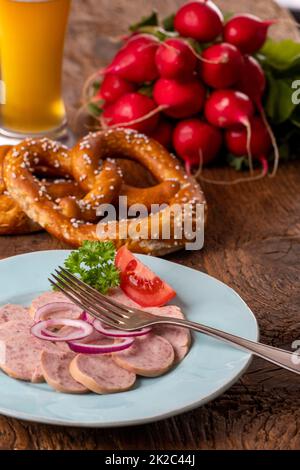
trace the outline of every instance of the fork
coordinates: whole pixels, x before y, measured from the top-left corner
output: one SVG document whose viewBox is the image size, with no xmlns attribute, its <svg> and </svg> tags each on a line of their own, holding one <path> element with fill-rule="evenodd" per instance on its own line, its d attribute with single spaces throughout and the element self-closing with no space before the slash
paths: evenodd
<svg viewBox="0 0 300 470">
<path fill-rule="evenodd" d="M 102 294 L 79 279 L 64 268 L 60 266 L 55 270 L 56 274 L 51 274 L 53 279 L 49 278 L 50 284 L 60 291 L 73 302 L 92 316 L 110 327 L 127 331 L 134 331 L 143 328 L 156 325 L 163 324 L 173 325 L 188 328 L 228 343 L 238 348 L 251 353 L 292 372 L 300 374 L 300 359 L 297 354 L 247 339 L 209 326 L 194 322 L 177 318 L 154 315 L 144 310 L 132 307 L 128 307 Z"/>
</svg>

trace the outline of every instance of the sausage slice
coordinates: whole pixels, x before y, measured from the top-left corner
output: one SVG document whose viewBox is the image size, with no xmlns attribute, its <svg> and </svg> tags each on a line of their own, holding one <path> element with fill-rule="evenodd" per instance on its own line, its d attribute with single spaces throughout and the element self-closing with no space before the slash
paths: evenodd
<svg viewBox="0 0 300 470">
<path fill-rule="evenodd" d="M 135 374 L 124 369 L 116 364 L 109 355 L 102 354 L 94 355 L 90 355 L 78 354 L 72 361 L 70 365 L 70 372 L 73 378 L 92 391 L 98 394 L 114 393 L 126 391 L 134 385 L 136 378 Z"/>
<path fill-rule="evenodd" d="M 36 298 L 32 300 L 29 310 L 29 313 L 32 318 L 34 318 L 37 309 L 49 303 L 58 302 L 65 302 L 72 303 L 65 295 L 60 292 L 51 291 L 47 291 L 42 294 Z M 64 317 L 64 315 L 61 316 Z"/>
<path fill-rule="evenodd" d="M 11 377 L 22 380 L 34 382 L 43 382 L 44 378 L 41 368 L 40 358 L 43 350 L 51 351 L 55 351 L 59 350 L 55 344 L 38 339 L 31 335 L 30 330 L 31 322 L 24 321 L 10 321 L 0 326 L 0 368 Z"/>
<path fill-rule="evenodd" d="M 61 352 L 63 353 L 55 352 L 43 351 L 41 355 L 41 369 L 44 377 L 46 381 L 51 387 L 60 392 L 67 393 L 80 394 L 88 392 L 89 390 L 81 384 L 74 380 L 69 371 L 69 367 L 71 362 L 74 358 L 75 354 L 71 352 Z"/>
<path fill-rule="evenodd" d="M 163 337 L 151 333 L 143 337 L 137 337 L 131 347 L 126 350 L 112 354 L 113 360 L 121 367 L 135 373 L 135 374 L 148 377 L 155 377 L 163 374 L 169 370 L 173 364 L 174 360 L 174 350 L 171 344 Z"/>
<path fill-rule="evenodd" d="M 175 364 L 181 361 L 189 351 L 191 343 L 191 334 L 188 329 L 175 326 L 163 325 L 158 325 L 153 327 L 152 331 L 168 340 L 174 348 L 175 356 Z M 176 306 L 170 305 L 162 307 L 143 308 L 133 301 L 119 288 L 116 288 L 111 291 L 110 297 L 119 302 L 129 307 L 134 307 L 145 310 L 154 315 L 160 315 L 184 319 L 185 317 L 180 308 Z"/>
<path fill-rule="evenodd" d="M 17 334 L 17 337 L 12 336 L 0 341 L 0 367 L 5 373 L 14 378 L 26 381 L 37 382 L 42 382 L 44 381 L 42 372 L 40 366 L 40 359 L 42 348 L 40 341 L 26 334 L 26 333 Z"/>
<path fill-rule="evenodd" d="M 161 336 L 166 339 L 170 342 L 174 349 L 175 355 L 175 363 L 179 362 L 185 357 L 189 350 L 191 345 L 191 335 L 190 331 L 186 328 L 164 324 L 153 326 L 152 331 L 156 334 Z M 173 317 L 181 319 L 185 318 L 180 308 L 176 306 L 171 305 L 169 306 L 159 307 L 147 309 L 151 314 L 155 315 L 159 315 L 169 317 Z"/>
<path fill-rule="evenodd" d="M 28 320 L 13 320 L 0 324 L 0 340 L 4 340 L 12 336 L 16 338 L 18 335 L 23 334 L 28 334 L 29 331 L 32 323 L 29 316 L 28 315 Z"/>
<path fill-rule="evenodd" d="M 9 321 L 18 320 L 24 320 L 28 319 L 28 309 L 25 308 L 19 305 L 11 304 L 6 304 L 0 308 L 0 325 L 1 325 Z"/>
</svg>

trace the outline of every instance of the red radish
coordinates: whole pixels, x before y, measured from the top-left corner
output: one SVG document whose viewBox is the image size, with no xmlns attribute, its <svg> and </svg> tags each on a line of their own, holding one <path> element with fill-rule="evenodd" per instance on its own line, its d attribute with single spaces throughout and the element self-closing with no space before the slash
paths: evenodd
<svg viewBox="0 0 300 470">
<path fill-rule="evenodd" d="M 181 36 L 192 38 L 203 43 L 213 41 L 222 33 L 224 17 L 218 7 L 210 0 L 199 0 L 190 2 L 184 5 L 177 11 L 174 22 L 175 31 L 178 31 Z"/>
<path fill-rule="evenodd" d="M 244 62 L 242 68 L 242 72 L 239 80 L 235 87 L 235 88 L 244 93 L 251 98 L 251 99 L 257 106 L 261 106 L 261 102 L 266 86 L 266 80 L 265 75 L 262 68 L 258 62 L 254 57 L 245 54 L 244 58 Z"/>
<path fill-rule="evenodd" d="M 252 116 L 254 112 L 254 107 L 249 97 L 243 93 L 233 90 L 216 90 L 211 93 L 205 104 L 205 115 L 208 121 L 209 122 L 216 127 L 227 128 L 231 127 L 237 124 L 249 125 L 249 120 Z"/>
<path fill-rule="evenodd" d="M 250 144 L 251 148 L 251 152 L 254 158 L 258 158 L 262 156 L 267 156 L 271 150 L 272 144 L 269 134 L 264 122 L 261 117 L 256 116 L 251 118 L 250 122 L 251 128 L 251 139 Z M 247 133 L 245 128 L 241 126 L 239 126 L 226 130 L 225 137 L 227 147 L 229 151 L 233 154 L 237 156 L 242 156 L 247 154 Z"/>
<path fill-rule="evenodd" d="M 173 39 L 168 39 L 159 46 L 156 53 L 156 65 L 161 77 L 165 78 L 176 79 L 191 78 L 196 68 L 197 58 L 193 52 L 191 46 L 187 45 L 182 39 L 175 38 Z"/>
<path fill-rule="evenodd" d="M 158 72 L 155 61 L 156 52 L 159 46 L 159 41 L 154 36 L 146 35 L 137 35 L 130 39 L 115 56 L 111 64 L 107 67 L 106 72 L 116 74 L 124 79 L 134 83 L 142 83 L 154 80 L 158 77 Z"/>
<path fill-rule="evenodd" d="M 254 15 L 246 14 L 239 14 L 241 15 L 236 15 L 227 22 L 224 28 L 223 36 L 225 41 L 236 46 L 242 53 L 249 54 L 253 54 L 259 50 L 264 44 L 266 40 L 269 27 L 275 23 L 275 20 L 264 21 Z"/>
<path fill-rule="evenodd" d="M 157 125 L 159 118 L 156 108 L 155 102 L 150 98 L 144 95 L 137 93 L 130 93 L 124 95 L 114 103 L 106 107 L 102 116 L 102 122 L 108 126 L 113 126 L 128 127 L 136 130 L 140 132 L 144 132 L 148 133 L 152 132 Z"/>
<path fill-rule="evenodd" d="M 279 151 L 275 136 L 267 119 L 264 108 L 262 104 L 262 99 L 266 86 L 266 78 L 263 69 L 254 57 L 245 55 L 244 58 L 244 62 L 242 74 L 240 80 L 236 85 L 237 89 L 248 95 L 255 104 L 259 112 L 264 123 L 264 126 L 267 131 L 274 150 L 274 167 L 271 176 L 275 176 L 279 163 L 279 157 L 280 159 Z"/>
<path fill-rule="evenodd" d="M 195 165 L 199 166 L 199 163 L 207 164 L 214 160 L 220 150 L 222 143 L 222 134 L 219 129 L 197 118 L 181 121 L 176 127 L 173 136 L 173 144 L 177 154 L 186 162 L 187 171 L 190 172 L 190 167 Z M 202 157 L 202 162 L 200 162 L 200 157 Z"/>
<path fill-rule="evenodd" d="M 203 107 L 206 93 L 204 86 L 196 79 L 184 82 L 175 80 L 161 78 L 156 81 L 153 92 L 154 99 L 159 106 L 165 107 L 164 112 L 167 115 L 176 118 L 184 118 L 192 116 L 200 112 Z"/>
<path fill-rule="evenodd" d="M 118 100 L 122 96 L 127 93 L 134 92 L 136 87 L 132 84 L 125 80 L 121 77 L 117 75 L 111 74 L 106 74 L 104 78 L 100 88 L 96 96 L 98 98 L 105 100 L 106 103 L 112 103 Z"/>
<path fill-rule="evenodd" d="M 247 130 L 247 146 L 248 150 L 247 152 L 249 159 L 249 167 L 252 174 L 253 168 L 251 150 L 250 146 L 251 134 L 250 118 L 254 115 L 254 107 L 249 97 L 243 93 L 233 90 L 215 90 L 210 96 L 206 102 L 205 107 L 205 115 L 208 122 L 215 126 L 223 128 L 229 128 L 239 124 L 241 124 L 245 126 Z"/>
<path fill-rule="evenodd" d="M 222 43 L 213 45 L 204 50 L 202 57 L 206 60 L 201 62 L 200 63 L 200 72 L 202 80 L 209 86 L 216 88 L 225 88 L 233 86 L 238 81 L 241 76 L 243 61 L 243 56 L 235 46 L 224 42 Z"/>
<path fill-rule="evenodd" d="M 171 123 L 165 119 L 161 118 L 157 126 L 153 132 L 151 133 L 151 137 L 157 141 L 166 148 L 170 148 L 172 143 L 172 139 L 173 127 Z"/>
</svg>

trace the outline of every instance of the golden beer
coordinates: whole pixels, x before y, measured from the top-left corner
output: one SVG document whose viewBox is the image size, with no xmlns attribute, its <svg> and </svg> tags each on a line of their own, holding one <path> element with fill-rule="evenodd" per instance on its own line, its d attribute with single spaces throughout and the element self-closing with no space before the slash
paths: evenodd
<svg viewBox="0 0 300 470">
<path fill-rule="evenodd" d="M 1 78 L 5 87 L 5 103 L 0 108 L 0 120 L 2 132 L 10 134 L 25 134 L 54 133 L 63 128 L 66 122 L 65 109 L 62 97 L 62 63 L 64 44 L 64 40 L 71 0 L 0 0 L 0 68 Z"/>
</svg>

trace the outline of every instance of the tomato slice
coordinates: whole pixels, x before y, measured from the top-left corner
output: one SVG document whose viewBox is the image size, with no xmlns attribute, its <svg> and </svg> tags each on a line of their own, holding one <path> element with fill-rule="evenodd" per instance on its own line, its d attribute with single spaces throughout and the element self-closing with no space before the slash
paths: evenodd
<svg viewBox="0 0 300 470">
<path fill-rule="evenodd" d="M 164 305 L 177 294 L 166 282 L 165 282 L 140 261 L 124 246 L 117 251 L 115 262 L 116 265 L 120 271 L 121 282 L 120 286 L 129 298 L 143 307 L 155 307 Z"/>
</svg>

